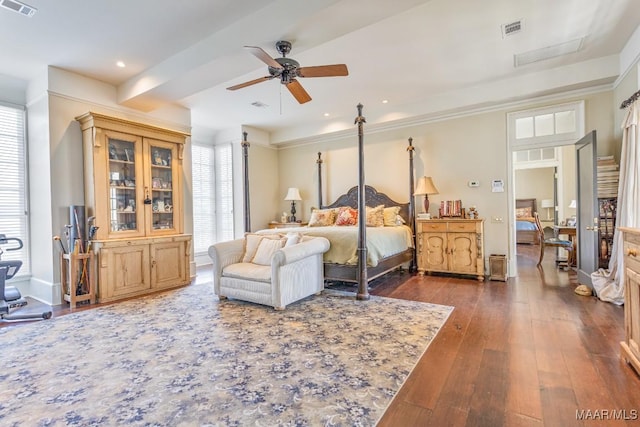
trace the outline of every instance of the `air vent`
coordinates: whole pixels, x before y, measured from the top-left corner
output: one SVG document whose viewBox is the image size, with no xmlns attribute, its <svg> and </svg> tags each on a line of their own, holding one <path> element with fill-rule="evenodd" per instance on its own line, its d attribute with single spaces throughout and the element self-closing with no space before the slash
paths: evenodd
<svg viewBox="0 0 640 427">
<path fill-rule="evenodd" d="M 10 10 L 21 14 L 26 16 L 31 17 L 37 12 L 37 9 L 15 0 L 0 0 L 0 6 Z"/>
<path fill-rule="evenodd" d="M 522 20 L 518 20 L 513 22 L 505 24 L 501 26 L 503 38 L 507 37 L 508 36 L 516 34 L 522 31 Z"/>
<path fill-rule="evenodd" d="M 583 42 L 583 38 L 578 39 L 563 43 L 514 55 L 514 66 L 517 67 L 569 54 L 574 53 L 580 50 Z"/>
</svg>

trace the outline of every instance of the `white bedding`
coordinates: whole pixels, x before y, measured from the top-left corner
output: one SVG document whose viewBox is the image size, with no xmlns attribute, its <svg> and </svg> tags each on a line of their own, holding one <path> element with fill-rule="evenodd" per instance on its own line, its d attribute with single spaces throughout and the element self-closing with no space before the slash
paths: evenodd
<svg viewBox="0 0 640 427">
<path fill-rule="evenodd" d="M 358 244 L 358 226 L 326 226 L 324 227 L 302 227 L 261 230 L 256 233 L 266 234 L 295 232 L 311 236 L 319 236 L 327 238 L 330 242 L 330 249 L 324 255 L 324 262 L 342 264 L 357 264 L 358 260 L 357 250 Z M 400 253 L 413 246 L 411 228 L 405 225 L 400 226 L 366 227 L 366 233 L 368 265 L 376 267 L 381 259 Z"/>
</svg>

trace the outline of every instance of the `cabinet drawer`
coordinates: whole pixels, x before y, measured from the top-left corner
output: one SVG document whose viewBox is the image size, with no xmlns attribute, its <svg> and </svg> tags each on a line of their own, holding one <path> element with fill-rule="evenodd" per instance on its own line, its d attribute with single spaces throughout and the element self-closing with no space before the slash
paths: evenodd
<svg viewBox="0 0 640 427">
<path fill-rule="evenodd" d="M 447 230 L 447 223 L 443 222 L 436 222 L 422 221 L 424 222 L 420 222 L 420 230 L 423 232 L 446 232 Z"/>
<path fill-rule="evenodd" d="M 623 253 L 625 257 L 625 263 L 627 267 L 631 269 L 636 271 L 640 271 L 640 236 L 627 234 L 626 233 L 625 237 Z"/>
<path fill-rule="evenodd" d="M 449 227 L 448 231 L 453 232 L 475 232 L 476 230 L 476 223 L 474 222 L 462 222 L 453 221 L 449 222 Z"/>
</svg>

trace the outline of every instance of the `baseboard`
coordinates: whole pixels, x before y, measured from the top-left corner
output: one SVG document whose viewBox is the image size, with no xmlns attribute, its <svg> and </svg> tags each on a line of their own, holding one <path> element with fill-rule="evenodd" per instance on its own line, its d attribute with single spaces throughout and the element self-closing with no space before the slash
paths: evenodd
<svg viewBox="0 0 640 427">
<path fill-rule="evenodd" d="M 61 283 L 53 283 L 40 280 L 32 277 L 26 290 L 20 289 L 23 296 L 28 296 L 49 305 L 61 305 L 62 303 Z"/>
</svg>

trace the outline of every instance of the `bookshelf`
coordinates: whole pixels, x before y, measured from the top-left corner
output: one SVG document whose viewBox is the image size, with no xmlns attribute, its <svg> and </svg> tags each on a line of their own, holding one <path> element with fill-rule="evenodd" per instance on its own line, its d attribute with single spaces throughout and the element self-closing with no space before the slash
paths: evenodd
<svg viewBox="0 0 640 427">
<path fill-rule="evenodd" d="M 611 255 L 614 234 L 616 223 L 617 201 L 617 196 L 619 176 L 619 167 L 612 156 L 602 156 L 597 158 L 597 185 L 598 207 L 598 216 L 599 220 L 598 229 L 598 264 L 599 268 L 608 268 L 609 262 Z"/>
</svg>

